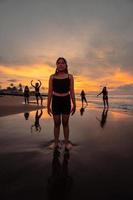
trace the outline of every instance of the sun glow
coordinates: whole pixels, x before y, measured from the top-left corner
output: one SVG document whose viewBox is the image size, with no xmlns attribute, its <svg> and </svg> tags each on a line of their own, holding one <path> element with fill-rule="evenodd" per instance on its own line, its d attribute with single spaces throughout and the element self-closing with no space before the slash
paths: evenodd
<svg viewBox="0 0 133 200">
<path fill-rule="evenodd" d="M 13 79 L 14 85 L 18 85 L 21 81 L 22 85 L 29 85 L 30 87 L 30 80 L 37 81 L 39 78 L 42 82 L 42 86 L 46 89 L 48 88 L 48 84 L 49 76 L 55 72 L 55 67 L 51 66 L 47 64 L 33 64 L 35 65 L 21 66 L 23 65 L 17 66 L 7 66 L 1 65 L 0 68 L 1 78 L 2 76 L 0 86 L 1 84 L 2 88 L 9 86 Z M 120 67 L 117 66 L 114 72 L 107 75 L 103 74 L 103 75 L 96 78 L 92 78 L 91 74 L 87 76 L 88 75 L 79 75 L 75 76 L 73 73 L 75 85 L 75 92 L 79 92 L 83 89 L 87 92 L 98 91 L 101 87 L 106 85 L 108 88 L 112 88 L 114 89 L 122 85 L 129 84 L 133 84 L 133 75 L 126 72 L 120 70 Z"/>
<path fill-rule="evenodd" d="M 37 77 L 43 78 L 54 72 L 54 71 L 53 67 L 51 67 L 47 65 L 32 65 L 28 66 L 23 66 L 15 67 L 11 66 L 11 67 L 0 66 L 0 72 L 7 75 L 19 77 L 34 78 L 32 77 L 37 78 L 39 78 Z"/>
</svg>

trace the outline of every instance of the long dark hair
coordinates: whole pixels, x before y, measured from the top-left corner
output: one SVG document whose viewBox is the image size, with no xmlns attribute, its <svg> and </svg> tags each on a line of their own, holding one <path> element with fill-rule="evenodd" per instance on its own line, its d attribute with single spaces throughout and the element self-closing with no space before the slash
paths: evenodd
<svg viewBox="0 0 133 200">
<path fill-rule="evenodd" d="M 107 86 L 103 87 L 103 91 L 106 91 L 107 93 L 107 87 L 105 87 Z"/>
<path fill-rule="evenodd" d="M 67 75 L 68 73 L 68 67 L 66 59 L 62 57 L 59 57 L 56 62 L 56 65 L 58 63 L 60 59 L 63 60 L 66 66 L 66 69 L 64 71 Z M 59 73 L 58 72 L 58 69 L 56 67 L 55 74 Z"/>
</svg>

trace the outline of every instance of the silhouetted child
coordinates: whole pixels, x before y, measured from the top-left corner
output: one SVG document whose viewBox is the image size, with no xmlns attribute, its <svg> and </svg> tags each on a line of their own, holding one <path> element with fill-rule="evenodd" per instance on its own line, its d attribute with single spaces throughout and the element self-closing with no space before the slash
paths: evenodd
<svg viewBox="0 0 133 200">
<path fill-rule="evenodd" d="M 36 85 L 33 85 L 33 79 L 31 82 L 31 86 L 35 88 L 35 95 L 38 106 L 39 104 L 39 97 L 41 100 L 41 106 L 43 102 L 42 94 L 41 96 L 40 92 L 40 88 L 42 84 L 40 80 L 39 81 L 38 79 L 39 83 L 38 82 L 34 84 Z"/>
<path fill-rule="evenodd" d="M 29 93 L 30 95 L 29 87 L 27 86 L 25 86 L 24 91 L 24 95 L 25 105 L 26 103 L 29 104 L 29 95 L 30 97 Z"/>
<path fill-rule="evenodd" d="M 83 89 L 80 94 L 82 103 L 82 108 L 83 106 L 84 101 L 87 105 L 88 103 L 87 102 L 86 95 Z"/>
<path fill-rule="evenodd" d="M 41 130 L 41 127 L 39 121 L 43 113 L 42 109 L 39 115 L 38 111 L 37 109 L 35 117 L 35 122 L 31 127 L 31 133 L 33 129 L 35 126 L 35 131 L 38 132 L 42 131 Z"/>
<path fill-rule="evenodd" d="M 104 106 L 105 108 L 107 104 L 107 107 L 109 107 L 108 100 L 108 92 L 106 87 L 103 87 L 103 89 L 97 96 L 97 97 L 102 94 L 103 94 L 103 100 Z"/>
</svg>

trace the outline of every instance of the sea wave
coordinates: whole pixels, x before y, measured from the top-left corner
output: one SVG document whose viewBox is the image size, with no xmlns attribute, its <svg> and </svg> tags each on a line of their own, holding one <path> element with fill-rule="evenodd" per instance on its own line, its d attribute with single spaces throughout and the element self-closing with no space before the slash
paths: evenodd
<svg viewBox="0 0 133 200">
<path fill-rule="evenodd" d="M 110 96 L 109 97 L 109 107 L 113 109 L 118 109 L 126 111 L 132 111 L 133 113 L 133 95 L 112 95 Z M 86 95 L 86 96 L 88 103 L 89 103 L 94 106 L 99 107 L 103 107 L 102 95 L 101 97 L 97 97 L 93 95 Z M 78 96 L 77 94 L 76 98 L 79 102 L 81 99 L 79 95 Z"/>
</svg>

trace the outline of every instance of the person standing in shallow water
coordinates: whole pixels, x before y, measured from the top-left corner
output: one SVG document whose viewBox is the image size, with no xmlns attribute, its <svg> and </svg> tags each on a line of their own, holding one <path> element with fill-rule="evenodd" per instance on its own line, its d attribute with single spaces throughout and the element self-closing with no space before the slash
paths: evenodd
<svg viewBox="0 0 133 200">
<path fill-rule="evenodd" d="M 42 94 L 41 96 L 40 92 L 40 88 L 42 84 L 40 80 L 39 79 L 37 83 L 34 84 L 36 85 L 33 85 L 33 79 L 31 82 L 31 86 L 35 88 L 35 95 L 38 106 L 39 104 L 39 97 L 41 100 L 41 106 L 43 102 Z M 39 82 L 39 83 L 38 84 L 38 82 Z"/>
<path fill-rule="evenodd" d="M 84 101 L 87 105 L 88 103 L 87 102 L 86 95 L 83 89 L 80 94 L 82 103 L 82 108 L 83 106 Z"/>
<path fill-rule="evenodd" d="M 107 87 L 103 87 L 103 89 L 97 96 L 97 97 L 102 94 L 103 94 L 103 100 L 104 108 L 105 108 L 107 104 L 107 109 L 109 107 L 108 98 L 108 94 Z"/>
<path fill-rule="evenodd" d="M 29 93 L 30 95 L 29 87 L 27 86 L 25 86 L 24 91 L 24 96 L 25 104 L 29 104 Z"/>
<path fill-rule="evenodd" d="M 58 148 L 59 142 L 60 126 L 62 122 L 64 135 L 65 143 L 65 148 L 68 149 L 70 148 L 69 137 L 69 116 L 74 114 L 76 110 L 76 105 L 74 87 L 74 80 L 72 75 L 68 73 L 68 68 L 67 61 L 63 58 L 61 57 L 57 59 L 56 64 L 56 68 L 55 73 L 50 76 L 49 81 L 48 97 L 47 106 L 47 110 L 49 115 L 51 116 L 51 114 L 53 115 L 54 125 L 54 148 Z M 71 106 L 71 100 L 72 102 L 72 109 Z"/>
</svg>

